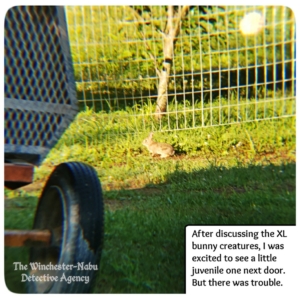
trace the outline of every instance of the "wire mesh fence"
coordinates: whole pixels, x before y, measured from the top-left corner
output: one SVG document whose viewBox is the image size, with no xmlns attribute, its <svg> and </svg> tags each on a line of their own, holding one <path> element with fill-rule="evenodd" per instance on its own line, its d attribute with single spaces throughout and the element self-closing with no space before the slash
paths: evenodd
<svg viewBox="0 0 300 300">
<path fill-rule="evenodd" d="M 124 131 L 129 132 L 136 129 L 147 131 L 152 130 L 181 130 L 295 116 L 296 111 L 296 42 L 294 13 L 288 8 L 280 6 L 113 6 L 74 6 L 66 8 L 67 21 L 75 74 L 77 95 L 82 109 L 87 107 L 103 114 L 103 126 L 113 118 L 115 122 L 123 122 Z"/>
</svg>

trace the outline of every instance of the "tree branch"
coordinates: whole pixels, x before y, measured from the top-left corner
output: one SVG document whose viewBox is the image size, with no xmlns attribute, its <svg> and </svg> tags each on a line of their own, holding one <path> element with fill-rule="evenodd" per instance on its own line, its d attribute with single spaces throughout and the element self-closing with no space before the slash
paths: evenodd
<svg viewBox="0 0 300 300">
<path fill-rule="evenodd" d="M 178 13 L 178 17 L 176 18 L 175 25 L 175 37 L 179 34 L 181 22 L 183 19 L 187 14 L 190 8 L 190 6 L 182 6 L 184 7 L 179 7 Z"/>
<path fill-rule="evenodd" d="M 159 70 L 158 64 L 156 59 L 154 55 L 152 53 L 151 48 L 146 39 L 146 37 L 143 31 L 139 30 L 138 31 L 142 37 L 148 54 L 153 61 L 154 63 L 155 70 L 159 78 L 161 76 L 161 72 Z M 145 24 L 145 21 L 143 17 L 131 6 L 129 6 L 132 12 L 134 17 L 138 23 L 138 25 L 142 25 Z"/>
</svg>

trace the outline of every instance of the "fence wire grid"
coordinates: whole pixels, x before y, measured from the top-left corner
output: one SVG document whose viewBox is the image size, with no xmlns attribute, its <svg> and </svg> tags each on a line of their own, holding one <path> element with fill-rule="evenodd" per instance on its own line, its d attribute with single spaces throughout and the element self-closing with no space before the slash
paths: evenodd
<svg viewBox="0 0 300 300">
<path fill-rule="evenodd" d="M 107 115 L 105 122 L 116 112 L 122 115 L 121 122 L 128 122 L 127 128 L 137 127 L 145 131 L 152 130 L 168 131 L 189 129 L 295 116 L 296 110 L 296 43 L 295 20 L 292 10 L 282 6 L 181 6 L 68 6 L 66 12 L 70 43 L 75 75 L 77 94 L 81 109 L 89 108 Z M 165 112 L 157 118 L 158 100 L 164 99 L 166 104 Z"/>
</svg>

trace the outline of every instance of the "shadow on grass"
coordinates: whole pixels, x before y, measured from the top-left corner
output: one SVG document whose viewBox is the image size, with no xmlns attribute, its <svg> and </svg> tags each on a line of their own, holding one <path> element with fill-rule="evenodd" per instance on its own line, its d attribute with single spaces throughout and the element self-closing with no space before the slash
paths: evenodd
<svg viewBox="0 0 300 300">
<path fill-rule="evenodd" d="M 115 201 L 119 207 L 110 207 L 106 212 L 106 240 L 99 280 L 94 292 L 101 293 L 184 293 L 185 267 L 184 242 L 185 226 L 189 224 L 234 225 L 290 225 L 295 224 L 296 213 L 295 206 L 295 163 L 278 166 L 273 165 L 263 166 L 253 166 L 228 169 L 211 167 L 210 169 L 196 171 L 191 173 L 177 171 L 168 175 L 166 183 L 155 185 L 149 185 L 141 189 L 105 192 L 106 202 Z"/>
<path fill-rule="evenodd" d="M 141 189 L 110 191 L 104 192 L 105 204 L 105 243 L 102 255 L 100 269 L 93 293 L 184 293 L 185 271 L 185 252 L 184 248 L 185 226 L 189 224 L 222 225 L 295 225 L 296 211 L 296 166 L 293 162 L 285 165 L 275 166 L 276 165 L 240 167 L 228 169 L 221 167 L 213 167 L 188 173 L 178 170 L 168 175 L 165 183 L 154 185 L 150 184 Z M 26 264 L 27 254 L 26 249 L 5 249 L 5 277 L 7 285 L 11 291 L 25 293 L 25 285 L 20 282 L 20 274 L 13 270 L 13 262 L 18 261 Z M 19 216 L 18 208 L 7 207 L 5 224 L 6 228 L 14 228 Z M 14 213 L 14 218 L 9 216 Z M 24 224 L 28 225 L 28 219 Z M 18 228 L 22 227 L 18 222 Z"/>
</svg>

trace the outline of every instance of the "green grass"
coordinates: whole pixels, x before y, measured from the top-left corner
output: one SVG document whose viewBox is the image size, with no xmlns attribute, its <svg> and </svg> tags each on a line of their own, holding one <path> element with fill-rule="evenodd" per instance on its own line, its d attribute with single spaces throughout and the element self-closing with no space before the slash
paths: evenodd
<svg viewBox="0 0 300 300">
<path fill-rule="evenodd" d="M 61 162 L 74 160 L 86 162 L 95 167 L 101 181 L 104 192 L 105 212 L 105 242 L 101 260 L 100 269 L 94 289 L 94 293 L 183 293 L 185 279 L 184 234 L 186 224 L 248 224 L 295 224 L 295 161 L 296 133 L 294 117 L 195 129 L 191 130 L 161 131 L 155 132 L 154 136 L 158 141 L 169 142 L 174 146 L 176 153 L 175 157 L 164 159 L 150 156 L 142 141 L 148 134 L 150 130 L 158 130 L 159 126 L 147 115 L 142 111 L 134 113 L 130 111 L 119 111 L 108 113 L 91 111 L 81 112 L 40 167 L 36 168 L 34 184 L 17 191 L 6 191 L 5 228 L 27 229 L 31 227 L 38 196 L 41 191 L 39 187 L 50 174 L 55 166 Z M 28 249 L 5 248 L 5 274 L 7 285 L 14 292 L 25 292 L 25 286 L 20 283 L 20 272 L 14 271 L 12 263 L 19 260 L 25 264 L 28 260 Z M 176 124 L 176 119 L 171 119 L 165 122 L 171 125 L 171 130 Z"/>
<path fill-rule="evenodd" d="M 126 201 L 125 208 L 119 209 L 114 212 L 108 211 L 106 217 L 106 230 L 105 245 L 102 260 L 101 270 L 95 292 L 114 293 L 146 292 L 165 293 L 184 293 L 184 229 L 187 224 L 295 224 L 295 165 L 291 165 L 278 167 L 274 166 L 262 167 L 224 169 L 216 168 L 190 173 L 178 172 L 167 179 L 167 183 L 132 192 L 123 191 L 119 193 L 119 197 Z"/>
<path fill-rule="evenodd" d="M 211 87 L 215 89 L 235 87 L 238 79 L 240 84 L 253 84 L 258 79 L 248 71 L 254 66 L 262 66 L 261 70 L 255 69 L 258 74 L 263 72 L 270 83 L 276 80 L 273 76 L 280 62 L 287 62 L 294 59 L 293 55 L 295 47 L 293 43 L 295 30 L 295 18 L 292 10 L 286 7 L 258 6 L 254 9 L 266 17 L 265 28 L 254 35 L 244 35 L 239 29 L 239 24 L 246 13 L 254 11 L 252 7 L 238 6 L 218 6 L 200 7 L 194 6 L 182 21 L 178 39 L 174 49 L 174 56 L 172 64 L 172 74 L 185 74 L 169 83 L 169 92 L 200 91 L 204 88 Z M 135 9 L 145 21 L 140 24 L 134 16 L 132 6 L 96 6 L 88 7 L 73 6 L 66 9 L 68 28 L 75 77 L 79 99 L 98 99 L 98 97 L 109 99 L 132 97 L 138 98 L 142 95 L 154 94 L 157 88 L 155 65 L 149 54 L 156 58 L 158 67 L 162 67 L 164 52 L 161 32 L 165 30 L 167 19 L 166 7 L 160 6 L 135 7 Z M 293 78 L 292 62 L 285 72 L 285 79 Z M 283 44 L 285 52 L 281 49 Z M 285 63 L 286 67 L 290 64 Z"/>
</svg>

